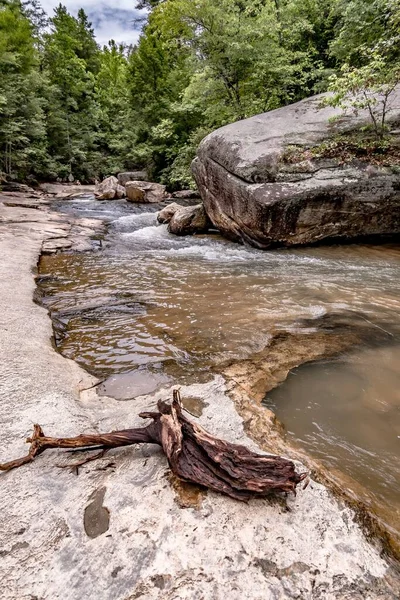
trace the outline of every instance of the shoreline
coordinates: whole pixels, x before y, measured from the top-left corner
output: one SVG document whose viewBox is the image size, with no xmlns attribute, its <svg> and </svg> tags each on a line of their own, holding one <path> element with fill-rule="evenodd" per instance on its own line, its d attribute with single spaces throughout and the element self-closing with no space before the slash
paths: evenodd
<svg viewBox="0 0 400 600">
<path fill-rule="evenodd" d="M 306 490 L 300 490 L 297 497 L 288 499 L 289 511 L 279 502 L 252 500 L 247 506 L 211 492 L 192 503 L 186 499 L 186 509 L 181 508 L 185 494 L 170 485 L 164 474 L 169 470 L 160 452 L 151 447 L 113 451 L 108 458 L 83 468 L 78 477 L 65 470 L 57 469 L 56 464 L 69 461 L 65 454 L 53 452 L 16 471 L 1 475 L 3 488 L 1 521 L 2 577 L 6 598 L 75 599 L 83 597 L 114 598 L 195 598 L 196 594 L 219 598 L 229 593 L 232 598 L 292 598 L 294 593 L 313 598 L 396 598 L 396 574 L 382 555 L 379 542 L 370 543 L 355 520 L 356 514 L 322 485 L 312 481 Z M 34 304 L 35 283 L 32 273 L 44 247 L 48 252 L 67 247 L 64 242 L 72 233 L 71 217 L 52 212 L 47 200 L 40 208 L 7 206 L 0 201 L 0 223 L 2 255 L 2 281 L 7 282 L 0 292 L 3 341 L 1 348 L 3 379 L 1 460 L 22 455 L 24 434 L 29 434 L 33 423 L 38 421 L 49 435 L 74 435 L 87 430 L 105 431 L 139 423 L 137 413 L 152 406 L 158 397 L 170 398 L 170 389 L 122 403 L 108 397 L 98 397 L 94 387 L 97 380 L 51 347 L 52 326 L 47 310 Z M 205 399 L 209 404 L 198 421 L 214 434 L 259 450 L 243 416 L 235 405 L 225 380 L 217 374 L 212 382 L 182 387 L 182 394 Z M 108 529 L 94 538 L 84 532 L 88 507 L 92 507 L 92 522 L 108 511 Z M 75 224 L 74 234 L 80 243 L 95 230 L 94 224 Z"/>
</svg>

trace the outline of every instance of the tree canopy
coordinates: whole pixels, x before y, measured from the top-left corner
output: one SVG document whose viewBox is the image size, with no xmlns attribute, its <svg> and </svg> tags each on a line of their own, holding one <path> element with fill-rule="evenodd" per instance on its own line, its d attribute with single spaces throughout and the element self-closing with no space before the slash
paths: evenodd
<svg viewBox="0 0 400 600">
<path fill-rule="evenodd" d="M 399 71 L 400 0 L 138 0 L 135 7 L 146 10 L 143 28 L 137 45 L 119 45 L 112 40 L 102 48 L 97 44 L 91 24 L 83 8 L 73 17 L 61 3 L 48 20 L 38 0 L 0 0 L 0 171 L 15 179 L 77 179 L 88 181 L 126 169 L 145 167 L 152 178 L 168 184 L 170 188 L 184 187 L 191 184 L 190 164 L 200 140 L 210 131 L 225 124 L 284 105 L 330 88 L 343 95 L 350 81 L 364 81 L 367 74 L 379 87 L 381 79 Z"/>
</svg>

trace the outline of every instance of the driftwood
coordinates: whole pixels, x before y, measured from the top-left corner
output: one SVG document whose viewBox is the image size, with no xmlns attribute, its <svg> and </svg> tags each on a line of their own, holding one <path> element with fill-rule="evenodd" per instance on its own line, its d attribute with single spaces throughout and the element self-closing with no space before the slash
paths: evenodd
<svg viewBox="0 0 400 600">
<path fill-rule="evenodd" d="M 200 485 L 225 494 L 239 500 L 247 500 L 253 497 L 264 497 L 272 493 L 286 492 L 295 492 L 297 484 L 306 477 L 306 473 L 300 474 L 296 473 L 293 462 L 280 456 L 259 455 L 240 445 L 236 445 L 216 438 L 185 417 L 182 411 L 179 393 L 175 390 L 172 405 L 158 401 L 158 412 L 141 413 L 139 417 L 152 419 L 151 423 L 141 428 L 129 429 L 98 435 L 84 434 L 70 438 L 54 438 L 45 436 L 40 426 L 35 424 L 32 437 L 27 439 L 31 446 L 28 454 L 22 458 L 0 465 L 0 470 L 7 471 L 25 465 L 47 449 L 56 448 L 91 450 L 97 450 L 96 454 L 74 465 L 79 466 L 104 455 L 109 449 L 141 443 L 157 444 L 162 447 L 173 473 L 182 480 Z"/>
</svg>

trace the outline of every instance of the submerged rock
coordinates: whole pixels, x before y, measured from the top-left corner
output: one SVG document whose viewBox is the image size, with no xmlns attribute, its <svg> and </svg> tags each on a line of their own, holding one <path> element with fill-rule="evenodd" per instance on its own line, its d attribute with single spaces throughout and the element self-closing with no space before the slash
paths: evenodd
<svg viewBox="0 0 400 600">
<path fill-rule="evenodd" d="M 168 205 L 159 212 L 157 216 L 157 221 L 162 224 L 168 224 L 171 220 L 176 211 L 182 208 L 183 207 L 179 204 L 175 202 L 172 203 Z"/>
<path fill-rule="evenodd" d="M 193 164 L 193 172 L 207 213 L 214 225 L 226 236 L 238 242 L 245 242 L 260 248 L 309 244 L 328 239 L 347 240 L 363 236 L 390 235 L 400 232 L 400 174 L 388 167 L 374 167 L 366 162 L 353 160 L 344 165 L 338 157 L 327 160 L 310 156 L 305 161 L 304 152 L 331 138 L 333 134 L 350 132 L 368 124 L 368 113 L 360 110 L 358 115 L 341 117 L 341 111 L 330 107 L 320 108 L 324 94 L 301 101 L 295 104 L 228 125 L 207 136 L 200 145 L 197 158 Z M 388 117 L 388 122 L 400 119 L 400 87 L 394 92 Z M 337 121 L 332 125 L 331 117 L 338 117 Z M 287 160 L 290 151 L 293 155 Z"/>
<path fill-rule="evenodd" d="M 113 176 L 104 179 L 101 183 L 96 185 L 94 193 L 98 200 L 104 200 L 111 199 L 120 198 L 124 197 L 125 193 L 125 189 L 119 185 L 117 178 Z"/>
<path fill-rule="evenodd" d="M 164 201 L 166 186 L 161 184 L 143 181 L 128 181 L 125 186 L 127 200 L 131 202 L 144 203 L 156 203 Z"/>
<path fill-rule="evenodd" d="M 185 207 L 179 207 L 179 209 L 175 210 L 169 222 L 168 231 L 173 234 L 182 236 L 187 235 L 192 235 L 196 233 L 205 233 L 212 225 L 205 211 L 203 203 L 198 205 Z"/>
</svg>

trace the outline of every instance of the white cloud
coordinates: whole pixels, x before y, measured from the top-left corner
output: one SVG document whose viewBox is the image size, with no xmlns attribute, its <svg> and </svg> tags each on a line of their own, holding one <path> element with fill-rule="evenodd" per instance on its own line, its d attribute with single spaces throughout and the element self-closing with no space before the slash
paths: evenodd
<svg viewBox="0 0 400 600">
<path fill-rule="evenodd" d="M 139 26 L 133 22 L 142 13 L 134 9 L 134 0 L 104 0 L 100 2 L 97 0 L 66 0 L 61 3 L 65 5 L 70 13 L 76 15 L 80 8 L 84 9 L 93 25 L 97 41 L 102 45 L 113 39 L 117 42 L 123 42 L 129 44 L 134 44 L 138 40 L 140 33 Z M 52 17 L 54 8 L 60 4 L 59 0 L 42 0 L 43 9 Z"/>
</svg>

